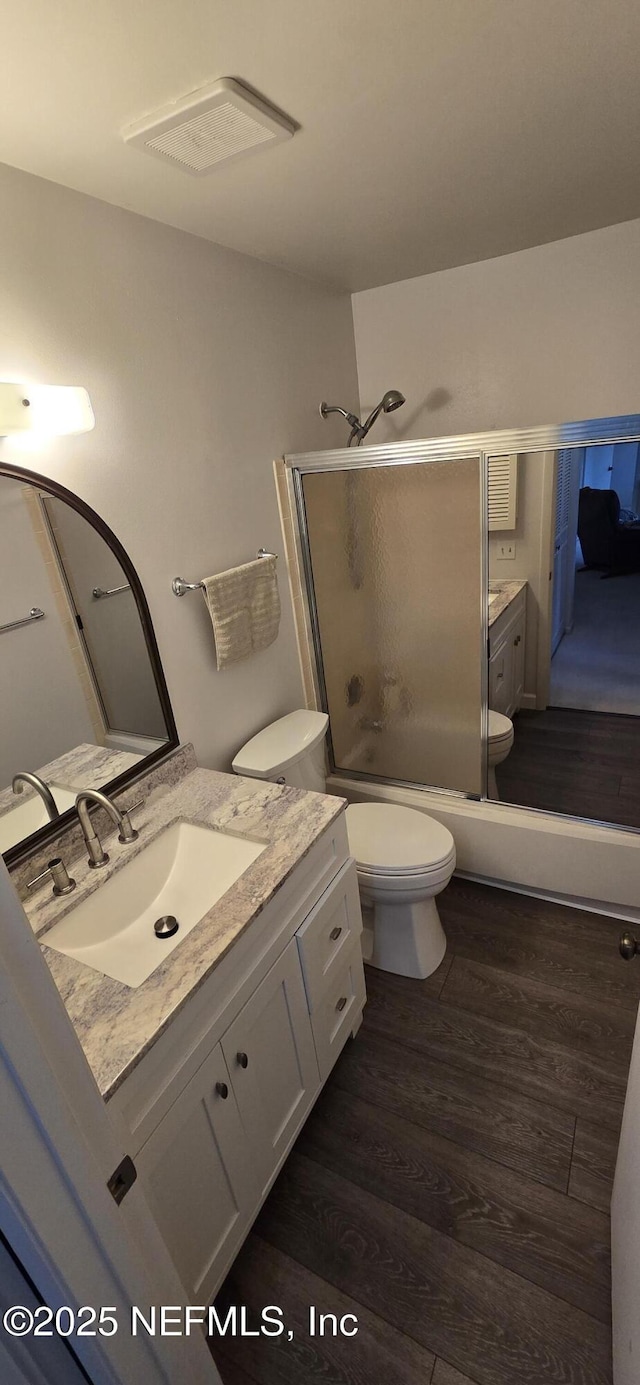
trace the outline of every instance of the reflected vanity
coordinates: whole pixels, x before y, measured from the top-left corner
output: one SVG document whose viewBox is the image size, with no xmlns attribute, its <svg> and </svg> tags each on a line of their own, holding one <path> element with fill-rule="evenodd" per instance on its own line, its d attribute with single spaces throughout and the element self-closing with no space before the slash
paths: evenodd
<svg viewBox="0 0 640 1385">
<path fill-rule="evenodd" d="M 86 790 L 114 790 L 132 781 L 179 743 L 143 590 L 128 556 L 105 522 L 66 488 L 20 468 L 1 465 L 0 476 L 0 850 L 9 862 L 51 833 L 50 821 L 70 820 L 77 793 Z"/>
</svg>

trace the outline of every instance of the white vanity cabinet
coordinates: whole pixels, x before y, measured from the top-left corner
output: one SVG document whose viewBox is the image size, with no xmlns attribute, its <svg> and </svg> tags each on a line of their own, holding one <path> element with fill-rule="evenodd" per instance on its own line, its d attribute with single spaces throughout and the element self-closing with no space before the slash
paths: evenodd
<svg viewBox="0 0 640 1385">
<path fill-rule="evenodd" d="M 511 718 L 521 705 L 524 689 L 526 598 L 526 589 L 518 594 L 491 626 L 489 637 L 489 708 Z"/>
<path fill-rule="evenodd" d="M 149 1202 L 191 1302 L 206 1304 L 216 1293 L 345 1042 L 357 1030 L 366 998 L 360 939 L 362 926 L 355 863 L 349 858 L 344 813 L 311 851 L 143 1058 L 111 1099 L 114 1113 L 127 1127 L 128 1146 Z"/>
</svg>

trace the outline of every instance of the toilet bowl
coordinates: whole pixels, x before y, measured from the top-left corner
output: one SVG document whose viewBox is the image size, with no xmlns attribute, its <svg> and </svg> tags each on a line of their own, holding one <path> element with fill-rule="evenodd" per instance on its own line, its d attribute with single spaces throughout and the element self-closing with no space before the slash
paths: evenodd
<svg viewBox="0 0 640 1385">
<path fill-rule="evenodd" d="M 378 968 L 406 976 L 424 978 L 436 970 L 445 954 L 446 940 L 434 898 L 447 887 L 455 868 L 455 845 L 451 833 L 442 824 L 418 810 L 394 804 L 366 802 L 347 806 L 346 819 L 350 853 L 355 858 L 361 902 L 372 911 L 373 937 L 370 963 Z M 233 772 L 317 791 L 325 791 L 324 745 L 328 724 L 327 714 L 299 709 L 265 728 L 244 745 L 233 760 Z"/>
<path fill-rule="evenodd" d="M 514 741 L 514 729 L 512 721 L 504 715 L 489 709 L 488 718 L 488 743 L 487 754 L 488 776 L 488 798 L 500 800 L 495 771 L 496 767 L 506 759 L 512 749 Z"/>
<path fill-rule="evenodd" d="M 449 830 L 434 819 L 414 809 L 395 804 L 363 803 L 347 806 L 346 815 L 350 851 L 355 856 L 361 900 L 373 907 L 373 946 L 370 963 L 384 970 L 408 976 L 424 978 L 437 969 L 446 952 L 446 940 L 434 898 L 448 885 L 455 867 L 455 844 Z"/>
</svg>

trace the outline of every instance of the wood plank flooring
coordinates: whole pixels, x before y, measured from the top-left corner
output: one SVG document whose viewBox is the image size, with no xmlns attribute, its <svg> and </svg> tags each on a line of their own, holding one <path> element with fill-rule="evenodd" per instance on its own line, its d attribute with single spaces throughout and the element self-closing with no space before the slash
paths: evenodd
<svg viewBox="0 0 640 1385">
<path fill-rule="evenodd" d="M 608 1207 L 640 984 L 640 963 L 627 965 L 617 955 L 620 922 L 455 879 L 439 901 L 448 942 L 447 956 L 436 975 L 421 983 L 367 969 L 368 999 L 363 1028 L 342 1055 L 220 1293 L 220 1305 L 246 1304 L 253 1325 L 264 1304 L 279 1304 L 294 1338 L 226 1338 L 211 1344 L 225 1385 L 434 1385 L 611 1385 Z M 356 1314 L 360 1328 L 356 1336 L 309 1335 L 309 1306 L 329 1315 Z"/>
<path fill-rule="evenodd" d="M 640 716 L 557 707 L 550 707 L 541 712 L 520 710 L 514 718 L 515 740 L 510 756 L 495 770 L 501 800 L 521 805 L 640 828 Z"/>
</svg>

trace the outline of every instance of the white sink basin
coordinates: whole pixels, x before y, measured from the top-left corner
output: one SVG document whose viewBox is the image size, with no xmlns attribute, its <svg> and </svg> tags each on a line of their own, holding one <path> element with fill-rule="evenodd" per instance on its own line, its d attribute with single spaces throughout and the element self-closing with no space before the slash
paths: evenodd
<svg viewBox="0 0 640 1385">
<path fill-rule="evenodd" d="M 169 827 L 43 936 L 43 943 L 133 988 L 139 987 L 171 953 L 264 849 L 266 845 L 204 827 L 178 822 Z M 153 929 L 157 919 L 174 915 L 180 927 L 171 937 L 157 937 Z"/>
<path fill-rule="evenodd" d="M 43 801 L 39 794 L 35 792 L 24 798 L 16 794 L 15 803 L 6 813 L 0 814 L 0 854 L 47 824 L 49 820 Z M 63 812 L 74 806 L 76 795 L 80 790 L 49 784 L 59 812 Z"/>
</svg>

